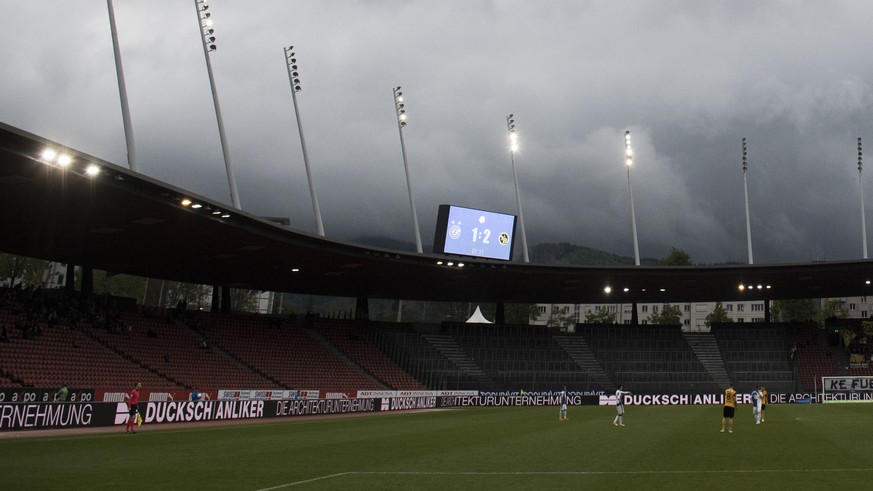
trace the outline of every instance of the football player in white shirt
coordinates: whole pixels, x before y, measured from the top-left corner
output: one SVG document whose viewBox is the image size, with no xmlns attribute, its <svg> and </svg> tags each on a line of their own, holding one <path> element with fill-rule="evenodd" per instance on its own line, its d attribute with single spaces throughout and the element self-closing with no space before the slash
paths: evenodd
<svg viewBox="0 0 873 491">
<path fill-rule="evenodd" d="M 629 391 L 624 391 L 621 384 L 616 391 L 615 395 L 617 414 L 613 422 L 613 426 L 625 426 L 623 422 L 624 408 L 624 397 L 632 393 Z"/>
</svg>

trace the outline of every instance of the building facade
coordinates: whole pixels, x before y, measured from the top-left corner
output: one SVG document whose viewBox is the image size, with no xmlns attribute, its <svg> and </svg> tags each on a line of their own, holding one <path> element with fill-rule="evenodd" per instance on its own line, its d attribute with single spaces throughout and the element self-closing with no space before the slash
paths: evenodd
<svg viewBox="0 0 873 491">
<path fill-rule="evenodd" d="M 549 320 L 553 315 L 567 319 L 575 319 L 575 323 L 585 323 L 588 314 L 600 313 L 604 308 L 615 315 L 615 324 L 631 324 L 633 304 L 538 304 L 539 318 L 531 324 L 540 325 L 547 325 Z M 716 307 L 717 302 L 687 302 L 670 305 L 678 307 L 682 315 L 683 330 L 691 332 L 700 332 L 710 330 L 706 325 L 706 318 Z M 728 317 L 734 323 L 763 322 L 765 315 L 765 300 L 749 301 L 721 302 Z M 847 318 L 868 319 L 873 313 L 873 304 L 866 296 L 816 300 L 820 307 L 826 300 L 841 300 L 848 313 Z M 642 325 L 648 324 L 651 316 L 658 313 L 667 304 L 659 303 L 637 303 L 637 310 L 638 323 Z"/>
</svg>

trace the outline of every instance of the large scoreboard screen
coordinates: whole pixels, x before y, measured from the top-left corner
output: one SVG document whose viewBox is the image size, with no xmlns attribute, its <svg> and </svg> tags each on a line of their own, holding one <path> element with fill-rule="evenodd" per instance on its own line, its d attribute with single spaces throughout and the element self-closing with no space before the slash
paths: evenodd
<svg viewBox="0 0 873 491">
<path fill-rule="evenodd" d="M 513 242 L 516 226 L 517 216 L 444 204 L 439 207 L 433 251 L 437 253 L 453 254 L 503 260 L 511 260 L 513 252 Z"/>
</svg>

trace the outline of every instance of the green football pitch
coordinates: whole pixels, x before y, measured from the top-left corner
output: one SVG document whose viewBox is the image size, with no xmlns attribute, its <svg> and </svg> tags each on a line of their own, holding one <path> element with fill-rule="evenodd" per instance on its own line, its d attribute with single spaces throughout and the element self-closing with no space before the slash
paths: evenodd
<svg viewBox="0 0 873 491">
<path fill-rule="evenodd" d="M 765 424 L 755 425 L 748 405 L 739 407 L 733 433 L 720 433 L 721 406 L 628 407 L 624 427 L 612 427 L 614 407 L 570 407 L 570 421 L 558 421 L 558 407 L 521 407 L 479 408 L 313 420 L 301 419 L 261 424 L 212 427 L 143 426 L 135 436 L 121 432 L 70 436 L 0 439 L 0 489 L 236 489 L 247 490 L 306 489 L 715 489 L 867 489 L 873 481 L 873 404 L 837 404 L 829 405 L 769 405 Z"/>
</svg>

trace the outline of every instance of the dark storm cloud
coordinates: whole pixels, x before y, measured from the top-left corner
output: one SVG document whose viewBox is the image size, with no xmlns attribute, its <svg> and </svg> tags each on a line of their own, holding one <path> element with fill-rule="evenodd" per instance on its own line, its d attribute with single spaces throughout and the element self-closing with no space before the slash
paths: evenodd
<svg viewBox="0 0 873 491">
<path fill-rule="evenodd" d="M 513 213 L 517 206 L 506 137 L 505 115 L 515 113 L 522 145 L 516 160 L 529 245 L 551 241 L 571 242 L 625 255 L 633 255 L 627 175 L 622 163 L 624 130 L 631 129 L 636 161 L 631 173 L 641 255 L 660 258 L 672 247 L 684 249 L 698 262 L 746 261 L 746 245 L 740 139 L 749 139 L 748 183 L 756 264 L 861 257 L 860 201 L 855 146 L 857 136 L 873 142 L 869 109 L 873 100 L 873 68 L 863 57 L 873 38 L 867 25 L 873 6 L 858 2 L 621 2 L 421 1 L 403 2 L 277 1 L 212 1 L 218 48 L 212 59 L 243 210 L 260 215 L 290 216 L 294 228 L 313 233 L 315 226 L 281 47 L 295 44 L 303 88 L 298 98 L 326 235 L 340 240 L 374 234 L 414 242 L 405 179 L 390 89 L 403 85 L 410 119 L 404 133 L 424 244 L 431 243 L 438 204 L 449 203 Z M 2 121 L 123 165 L 127 161 L 105 1 L 3 1 L 0 22 L 0 117 Z M 141 172 L 220 201 L 230 201 L 193 1 L 114 1 Z"/>
</svg>

